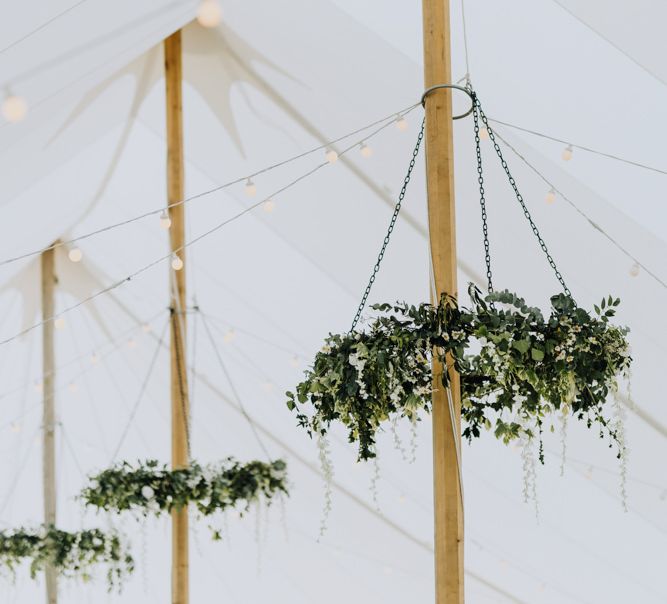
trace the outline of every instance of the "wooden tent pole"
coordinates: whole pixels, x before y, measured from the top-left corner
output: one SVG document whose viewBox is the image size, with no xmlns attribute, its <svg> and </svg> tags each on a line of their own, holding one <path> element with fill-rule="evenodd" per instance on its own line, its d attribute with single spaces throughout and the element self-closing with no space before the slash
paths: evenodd
<svg viewBox="0 0 667 604">
<path fill-rule="evenodd" d="M 186 287 L 185 250 L 181 249 L 185 242 L 185 229 L 184 204 L 168 208 L 171 221 L 170 234 L 171 250 L 178 254 L 183 263 L 183 268 L 177 272 L 170 267 L 171 315 L 171 411 L 172 433 L 172 468 L 181 468 L 189 464 L 189 406 L 185 341 L 186 337 Z M 179 30 L 164 40 L 166 95 L 167 177 L 168 204 L 172 204 L 184 199 L 184 173 L 182 107 L 182 57 L 181 34 Z M 172 604 L 189 604 L 189 538 L 187 509 L 172 512 Z"/>
<path fill-rule="evenodd" d="M 442 365 L 434 360 L 433 429 L 434 503 L 436 604 L 460 604 L 464 602 L 463 512 L 458 467 L 457 446 L 460 450 L 460 379 L 454 371 L 450 370 L 454 417 L 450 413 L 447 392 L 441 385 Z M 451 89 L 438 89 L 428 95 L 425 102 L 426 118 L 426 158 L 430 243 L 436 292 L 438 297 L 443 293 L 457 296 L 457 270 L 455 222 L 452 109 Z M 451 83 L 450 30 L 449 0 L 423 0 L 424 89 L 435 85 Z"/>
<path fill-rule="evenodd" d="M 41 279 L 42 317 L 44 322 L 42 326 L 43 402 L 43 419 L 42 423 L 43 437 L 43 483 L 44 521 L 46 525 L 56 525 L 56 485 L 55 462 L 55 403 L 54 322 L 52 318 L 55 312 L 55 288 L 56 284 L 55 263 L 55 249 L 51 248 L 41 253 Z M 47 604 L 57 604 L 57 573 L 51 565 L 47 565 L 45 569 Z"/>
</svg>

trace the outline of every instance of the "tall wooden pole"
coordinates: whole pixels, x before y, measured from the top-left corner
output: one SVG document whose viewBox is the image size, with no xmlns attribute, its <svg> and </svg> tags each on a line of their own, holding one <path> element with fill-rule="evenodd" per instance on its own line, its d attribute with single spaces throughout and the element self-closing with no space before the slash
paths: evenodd
<svg viewBox="0 0 667 604">
<path fill-rule="evenodd" d="M 457 446 L 460 451 L 460 379 L 454 371 L 450 370 L 454 417 L 451 416 L 447 394 L 441 383 L 443 366 L 434 360 L 433 428 L 434 502 L 436 604 L 460 604 L 464 602 L 463 512 L 458 467 Z M 446 293 L 457 296 L 457 270 L 455 224 L 453 144 L 451 89 L 438 89 L 428 95 L 425 102 L 426 118 L 426 154 L 429 226 L 436 294 Z M 449 0 L 423 0 L 424 87 L 451 83 L 450 29 Z"/>
<path fill-rule="evenodd" d="M 186 330 L 186 287 L 185 250 L 181 248 L 185 242 L 184 205 L 169 207 L 169 216 L 171 220 L 170 237 L 171 250 L 178 254 L 183 262 L 183 268 L 177 272 L 170 267 L 171 315 L 171 410 L 172 432 L 172 468 L 181 468 L 189 464 L 189 405 L 185 348 Z M 181 201 L 184 196 L 184 172 L 182 106 L 182 59 L 181 32 L 177 31 L 164 41 L 166 96 L 167 168 L 168 204 Z M 189 538 L 187 509 L 172 512 L 172 604 L 189 604 Z"/>
<path fill-rule="evenodd" d="M 55 294 L 56 277 L 55 270 L 55 249 L 53 248 L 41 253 L 41 279 L 42 317 L 44 322 L 42 327 L 43 353 L 43 427 L 43 487 L 44 519 L 45 525 L 56 525 L 56 485 L 55 462 L 55 411 L 54 332 Z M 51 565 L 47 565 L 45 569 L 47 604 L 57 604 L 57 574 Z"/>
</svg>

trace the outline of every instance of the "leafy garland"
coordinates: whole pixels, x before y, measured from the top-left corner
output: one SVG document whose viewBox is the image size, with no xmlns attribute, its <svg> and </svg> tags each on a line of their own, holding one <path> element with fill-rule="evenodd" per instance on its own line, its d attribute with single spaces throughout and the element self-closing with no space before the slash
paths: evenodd
<svg viewBox="0 0 667 604">
<path fill-rule="evenodd" d="M 627 376 L 631 360 L 626 334 L 628 330 L 608 323 L 621 300 L 608 298 L 595 308 L 595 317 L 577 306 L 571 298 L 561 293 L 551 298 L 551 315 L 546 319 L 538 308 L 529 307 L 519 296 L 506 291 L 484 295 L 471 284 L 472 309 L 460 308 L 452 297 L 443 296 L 439 305 L 380 304 L 372 307 L 383 313 L 371 322 L 367 331 L 330 335 L 296 391 L 287 393 L 287 408 L 296 412 L 298 423 L 312 435 L 325 436 L 332 422 L 340 421 L 347 427 L 349 441 L 359 443 L 358 458 L 364 460 L 375 457 L 375 438 L 383 423 L 404 417 L 417 422 L 421 411 L 430 412 L 433 383 L 431 367 L 432 350 L 442 364 L 447 359 L 461 375 L 463 435 L 470 440 L 480 435 L 481 428 L 494 429 L 495 435 L 506 444 L 520 437 L 531 439 L 541 433 L 544 419 L 559 410 L 591 425 L 598 423 L 601 437 L 606 433 L 619 445 L 615 429 L 604 414 L 607 395 L 617 390 L 618 377 Z M 449 376 L 445 371 L 440 379 L 443 386 L 448 387 Z M 307 415 L 301 406 L 309 402 L 314 413 Z M 540 445 L 540 461 L 544 456 Z"/>
<path fill-rule="evenodd" d="M 106 574 L 109 592 L 115 587 L 119 589 L 122 580 L 134 570 L 134 560 L 126 550 L 118 534 L 114 532 L 108 533 L 98 529 L 90 529 L 77 532 L 70 532 L 57 529 L 53 526 L 43 526 L 37 529 L 27 529 L 23 528 L 0 531 L 0 565 L 7 568 L 13 577 L 18 566 L 25 561 L 30 560 L 30 577 L 33 578 L 48 565 L 53 566 L 60 575 L 67 577 L 79 577 L 86 581 L 92 577 L 95 565 L 104 564 L 108 566 Z"/>
<path fill-rule="evenodd" d="M 173 470 L 155 460 L 140 462 L 135 466 L 127 462 L 122 462 L 91 477 L 91 484 L 82 491 L 80 498 L 88 505 L 109 511 L 137 511 L 143 515 L 169 513 L 174 509 L 179 510 L 193 503 L 200 515 L 205 516 L 241 505 L 240 514 L 247 512 L 251 504 L 263 498 L 270 504 L 273 497 L 279 493 L 289 494 L 286 478 L 286 463 L 280 459 L 267 463 L 256 461 L 243 464 L 230 457 L 221 462 L 203 466 L 194 461 L 186 468 Z M 215 537 L 221 537 L 216 531 Z"/>
</svg>

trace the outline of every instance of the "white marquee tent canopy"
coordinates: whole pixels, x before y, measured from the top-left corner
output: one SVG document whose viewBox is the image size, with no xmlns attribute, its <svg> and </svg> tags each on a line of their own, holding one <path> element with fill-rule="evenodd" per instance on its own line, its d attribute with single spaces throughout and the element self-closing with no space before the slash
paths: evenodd
<svg viewBox="0 0 667 604">
<path fill-rule="evenodd" d="M 628 513 L 622 510 L 616 454 L 584 427 L 570 426 L 563 478 L 559 433 L 546 435 L 546 466 L 538 468 L 539 519 L 523 501 L 520 453 L 487 434 L 463 449 L 466 538 L 466 588 L 468 602 L 579 603 L 666 602 L 667 512 L 667 408 L 660 378 L 665 364 L 667 215 L 665 207 L 667 44 L 662 34 L 667 8 L 662 2 L 513 0 L 501 3 L 465 0 L 470 75 L 489 117 L 659 169 L 652 170 L 580 150 L 567 163 L 560 160 L 564 144 L 498 124 L 497 131 L 515 150 L 503 149 L 543 236 L 579 303 L 588 307 L 609 293 L 622 298 L 619 320 L 629 326 L 635 364 L 628 410 Z M 223 24 L 210 31 L 193 22 L 197 1 L 41 1 L 11 5 L 0 25 L 0 72 L 4 86 L 27 99 L 30 109 L 23 123 L 0 125 L 0 262 L 159 208 L 165 203 L 165 127 L 161 39 L 184 27 L 184 105 L 187 197 L 223 185 L 308 151 L 417 103 L 422 91 L 420 2 L 223 0 Z M 325 536 L 317 542 L 324 490 L 315 445 L 296 425 L 283 400 L 328 332 L 348 329 L 388 223 L 423 115 L 419 106 L 408 115 L 408 130 L 369 128 L 336 144 L 351 150 L 288 189 L 193 244 L 187 251 L 190 304 L 199 306 L 230 369 L 233 387 L 224 377 L 200 315 L 190 315 L 189 348 L 193 394 L 193 456 L 205 462 L 232 455 L 245 460 L 263 453 L 233 393 L 234 387 L 270 454 L 287 458 L 293 488 L 290 499 L 263 518 L 227 519 L 226 543 L 211 543 L 206 525 L 196 525 L 192 540 L 192 602 L 431 602 L 433 592 L 430 418 L 418 427 L 416 462 L 406 463 L 387 433 L 380 438 L 378 510 L 369 487 L 375 468 L 357 463 L 343 432 L 333 434 L 334 504 Z M 58 514 L 63 527 L 106 525 L 107 517 L 84 512 L 75 498 L 89 473 L 107 466 L 120 442 L 119 458 L 169 458 L 168 349 L 159 343 L 167 319 L 169 256 L 129 281 L 124 279 L 169 253 L 167 237 L 155 214 L 79 241 L 84 260 L 75 264 L 67 259 L 68 245 L 57 249 L 58 305 L 65 326 L 57 332 Z M 0 265 L 1 414 L 0 521 L 4 528 L 39 523 L 42 515 L 40 443 L 40 329 L 13 336 L 39 322 L 39 257 Z M 512 289 L 544 308 L 558 286 L 486 141 L 484 149 L 495 286 Z M 429 274 L 422 155 L 370 301 L 428 299 Z M 132 535 L 139 568 L 121 595 L 106 595 L 104 582 L 61 584 L 65 602 L 165 602 L 169 596 L 169 521 L 141 522 L 113 521 Z M 322 149 L 254 177 L 257 196 L 246 196 L 243 181 L 186 203 L 188 239 L 195 239 L 323 163 Z M 472 124 L 470 118 L 455 125 L 456 183 L 460 288 L 484 274 Z M 44 588 L 21 574 L 0 586 L 2 602 L 36 602 Z M 454 3 L 452 21 L 455 78 L 466 75 L 461 5 Z M 356 146 L 364 139 L 374 154 L 363 158 Z M 544 202 L 551 184 L 559 192 L 553 205 Z M 120 286 L 78 305 L 95 293 L 120 282 Z M 157 351 L 145 394 L 138 397 Z"/>
</svg>

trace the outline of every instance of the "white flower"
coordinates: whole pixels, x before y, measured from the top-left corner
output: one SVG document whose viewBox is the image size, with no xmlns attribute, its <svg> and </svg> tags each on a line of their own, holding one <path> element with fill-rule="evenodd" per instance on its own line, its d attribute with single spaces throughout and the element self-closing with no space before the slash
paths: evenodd
<svg viewBox="0 0 667 604">
<path fill-rule="evenodd" d="M 321 351 L 323 354 L 327 354 L 331 353 L 332 349 L 331 348 L 329 345 L 326 344 L 322 346 Z"/>
<path fill-rule="evenodd" d="M 403 392 L 401 387 L 399 386 L 398 386 L 391 392 L 390 396 L 390 400 L 396 405 L 400 403 L 402 396 Z"/>
<path fill-rule="evenodd" d="M 286 476 L 286 468 L 278 469 L 272 467 L 270 471 L 270 476 L 276 480 L 283 480 Z"/>
<path fill-rule="evenodd" d="M 363 369 L 367 361 L 360 358 L 359 353 L 353 353 L 349 355 L 348 360 L 349 364 L 353 367 L 359 372 L 363 371 Z"/>
<path fill-rule="evenodd" d="M 432 390 L 430 386 L 420 386 L 414 389 L 414 391 L 417 396 L 425 397 L 430 395 L 432 392 Z"/>
<path fill-rule="evenodd" d="M 150 486 L 146 485 L 141 488 L 141 494 L 146 500 L 150 500 L 154 497 L 155 493 L 153 489 Z"/>
</svg>

